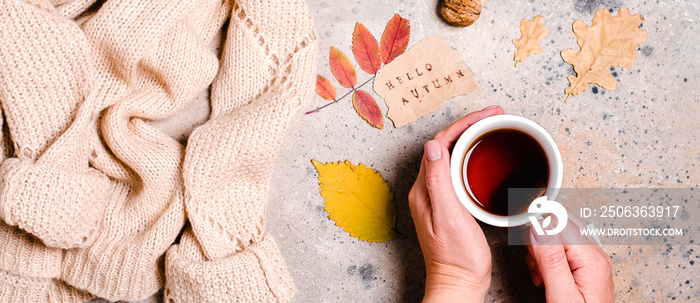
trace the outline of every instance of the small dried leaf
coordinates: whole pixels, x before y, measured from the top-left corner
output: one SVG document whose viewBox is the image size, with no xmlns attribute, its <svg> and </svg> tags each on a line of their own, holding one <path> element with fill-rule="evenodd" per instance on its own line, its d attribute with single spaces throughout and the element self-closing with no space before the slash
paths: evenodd
<svg viewBox="0 0 700 303">
<path fill-rule="evenodd" d="M 520 24 L 521 38 L 512 40 L 517 49 L 515 53 L 514 59 L 516 63 L 524 61 L 530 54 L 534 55 L 542 53 L 543 49 L 540 47 L 539 42 L 548 35 L 548 28 L 544 26 L 544 19 L 541 15 L 536 15 L 531 22 L 525 18 L 522 19 Z"/>
<path fill-rule="evenodd" d="M 334 47 L 331 47 L 329 53 L 329 60 L 330 66 L 332 73 L 341 85 L 347 88 L 353 88 L 357 83 L 357 77 L 355 69 L 350 61 L 345 54 L 344 54 L 338 49 Z"/>
<path fill-rule="evenodd" d="M 402 18 L 399 14 L 395 14 L 386 26 L 380 42 L 381 56 L 384 63 L 387 64 L 394 60 L 398 56 L 405 52 L 410 38 L 410 29 L 409 20 Z"/>
<path fill-rule="evenodd" d="M 394 239 L 399 234 L 395 231 L 396 209 L 393 194 L 390 190 L 388 184 L 377 171 L 366 167 L 361 163 L 357 166 L 352 165 L 349 161 L 322 163 L 312 159 L 313 164 L 318 172 L 319 188 L 326 204 L 324 208 L 329 214 L 329 218 L 335 221 L 337 226 L 341 227 L 352 236 L 364 241 L 375 242 L 382 242 Z"/>
<path fill-rule="evenodd" d="M 355 109 L 358 114 L 371 125 L 380 129 L 382 129 L 384 125 L 383 116 L 379 107 L 377 103 L 373 97 L 368 93 L 362 90 L 357 90 L 352 97 L 352 102 Z"/>
<path fill-rule="evenodd" d="M 616 17 L 612 17 L 608 9 L 599 9 L 594 16 L 592 26 L 587 26 L 582 20 L 576 20 L 573 24 L 573 30 L 580 47 L 579 52 L 569 49 L 562 51 L 561 55 L 565 62 L 573 65 L 577 76 L 570 75 L 568 79 L 571 85 L 565 90 L 567 96 L 580 94 L 588 88 L 588 83 L 594 83 L 610 91 L 616 88 L 616 81 L 609 71 L 610 66 L 621 67 L 632 67 L 637 54 L 636 47 L 647 39 L 647 34 L 639 27 L 645 19 L 639 14 L 631 16 L 627 8 L 621 8 Z"/>
<path fill-rule="evenodd" d="M 317 94 L 323 98 L 323 99 L 330 100 L 335 100 L 337 97 L 337 93 L 335 87 L 331 84 L 329 80 L 324 77 L 320 75 L 317 75 L 316 90 Z"/>
<path fill-rule="evenodd" d="M 379 47 L 377 42 L 373 35 L 371 34 L 363 24 L 357 22 L 353 35 L 353 46 L 352 48 L 354 57 L 361 69 L 370 74 L 375 74 L 381 66 L 381 59 L 379 53 Z"/>
</svg>

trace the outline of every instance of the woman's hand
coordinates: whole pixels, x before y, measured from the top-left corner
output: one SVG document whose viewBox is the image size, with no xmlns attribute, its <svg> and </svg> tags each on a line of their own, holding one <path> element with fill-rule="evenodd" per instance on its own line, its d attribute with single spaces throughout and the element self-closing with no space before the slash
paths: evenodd
<svg viewBox="0 0 700 303">
<path fill-rule="evenodd" d="M 545 286 L 545 294 L 547 302 L 613 302 L 613 295 L 612 264 L 608 255 L 592 239 L 581 235 L 580 229 L 585 227 L 583 221 L 567 208 L 569 221 L 561 233 L 551 236 L 539 236 L 532 227 L 528 234 L 529 240 L 528 253 L 526 257 L 527 264 L 530 269 L 533 282 L 536 286 Z"/>
<path fill-rule="evenodd" d="M 479 111 L 468 114 L 437 134 L 433 139 L 425 144 L 425 151 L 418 177 L 409 194 L 409 205 L 425 260 L 427 277 L 424 302 L 482 302 L 489 288 L 491 276 L 491 253 L 482 230 L 470 213 L 465 209 L 458 199 L 452 186 L 450 174 L 450 149 L 459 137 L 469 126 L 486 117 L 503 114 L 503 109 L 498 106 L 491 106 Z"/>
</svg>

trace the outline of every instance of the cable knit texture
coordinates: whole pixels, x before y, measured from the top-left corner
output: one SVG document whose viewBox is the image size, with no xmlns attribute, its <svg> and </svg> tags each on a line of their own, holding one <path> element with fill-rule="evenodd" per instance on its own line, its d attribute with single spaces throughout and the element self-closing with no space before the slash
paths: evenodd
<svg viewBox="0 0 700 303">
<path fill-rule="evenodd" d="M 265 210 L 274 157 L 294 116 L 311 97 L 315 68 L 316 38 L 308 8 L 302 0 L 148 0 L 0 0 L 0 102 L 3 128 L 0 137 L 0 302 L 84 302 L 96 296 L 112 300 L 142 300 L 164 288 L 165 302 L 288 302 L 294 294 L 294 286 L 275 241 L 265 231 Z M 211 119 L 193 131 L 185 146 L 156 129 L 148 122 L 166 118 L 183 109 L 188 101 L 209 86 L 211 90 Z M 221 58 L 209 45 L 228 20 Z"/>
</svg>

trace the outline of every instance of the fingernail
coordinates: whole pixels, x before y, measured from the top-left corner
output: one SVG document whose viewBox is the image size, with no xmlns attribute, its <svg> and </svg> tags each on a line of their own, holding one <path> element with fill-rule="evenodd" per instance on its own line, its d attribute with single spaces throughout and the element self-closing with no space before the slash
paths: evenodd
<svg viewBox="0 0 700 303">
<path fill-rule="evenodd" d="M 550 241 L 553 237 L 553 235 L 546 235 L 548 234 L 542 235 L 538 235 L 535 229 L 533 228 L 531 228 L 531 234 L 532 234 L 534 238 L 535 244 L 540 243 L 544 243 Z M 545 232 L 546 234 L 546 229 Z"/>
<path fill-rule="evenodd" d="M 498 105 L 492 105 L 487 107 L 486 107 L 482 109 L 482 111 L 487 110 L 498 107 Z"/>
<path fill-rule="evenodd" d="M 535 240 L 539 243 L 544 243 L 550 241 L 553 237 L 553 235 L 537 235 L 536 233 L 535 238 Z"/>
<path fill-rule="evenodd" d="M 541 287 L 541 279 L 540 275 L 536 272 L 535 271 L 531 271 L 531 278 L 532 280 L 534 285 L 539 287 L 540 285 Z"/>
<path fill-rule="evenodd" d="M 440 159 L 441 157 L 441 148 L 440 143 L 434 140 L 429 140 L 425 145 L 425 150 L 426 160 L 429 162 L 433 162 Z"/>
<path fill-rule="evenodd" d="M 537 268 L 536 267 L 536 264 L 533 257 L 528 253 L 527 255 L 526 253 L 526 262 L 528 266 L 528 268 L 533 269 Z"/>
</svg>

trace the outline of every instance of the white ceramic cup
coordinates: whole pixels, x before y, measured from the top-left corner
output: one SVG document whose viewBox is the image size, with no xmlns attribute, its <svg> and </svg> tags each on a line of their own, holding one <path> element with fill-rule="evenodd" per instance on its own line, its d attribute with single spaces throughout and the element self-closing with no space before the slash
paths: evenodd
<svg viewBox="0 0 700 303">
<path fill-rule="evenodd" d="M 466 130 L 460 137 L 453 148 L 450 165 L 452 184 L 457 196 L 466 209 L 477 219 L 492 226 L 509 227 L 523 225 L 530 222 L 527 211 L 523 213 L 511 216 L 503 216 L 492 214 L 482 209 L 466 190 L 469 186 L 466 182 L 463 164 L 467 150 L 478 137 L 489 131 L 497 129 L 513 129 L 521 131 L 533 137 L 545 151 L 549 166 L 549 178 L 545 195 L 548 200 L 555 200 L 562 182 L 563 168 L 561 156 L 556 144 L 550 135 L 538 124 L 528 119 L 519 116 L 509 115 L 497 115 L 485 118 L 475 123 Z"/>
</svg>

